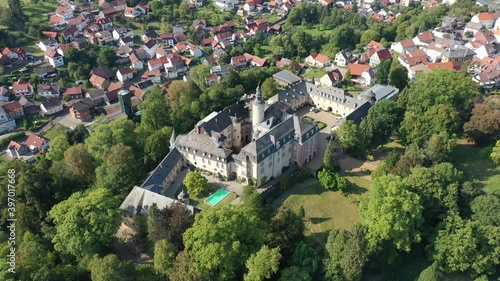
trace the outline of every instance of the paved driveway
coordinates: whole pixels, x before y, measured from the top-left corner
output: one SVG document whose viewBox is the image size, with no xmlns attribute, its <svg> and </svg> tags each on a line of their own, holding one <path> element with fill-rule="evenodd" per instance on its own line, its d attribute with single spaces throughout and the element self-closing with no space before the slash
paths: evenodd
<svg viewBox="0 0 500 281">
<path fill-rule="evenodd" d="M 84 123 L 80 120 L 75 118 L 68 114 L 61 118 L 58 123 L 62 126 L 71 129 L 73 129 L 80 124 L 82 124 Z"/>
<path fill-rule="evenodd" d="M 327 138 L 331 135 L 332 128 L 336 126 L 337 122 L 337 117 L 330 112 L 321 111 L 316 113 L 314 112 L 310 112 L 310 107 L 308 106 L 299 110 L 297 113 L 300 116 L 308 116 L 312 118 L 316 121 L 320 121 L 326 124 L 326 127 L 322 129 L 319 133 L 318 146 L 318 155 L 305 166 L 315 173 L 320 167 L 321 169 L 323 159 L 328 142 Z M 334 149 L 337 148 L 335 142 L 333 143 Z"/>
<path fill-rule="evenodd" d="M 241 197 L 241 196 L 243 192 L 243 185 L 235 181 L 221 181 L 213 177 L 203 174 L 207 179 L 209 183 L 216 184 L 219 188 L 223 188 L 235 193 L 239 196 Z"/>
</svg>

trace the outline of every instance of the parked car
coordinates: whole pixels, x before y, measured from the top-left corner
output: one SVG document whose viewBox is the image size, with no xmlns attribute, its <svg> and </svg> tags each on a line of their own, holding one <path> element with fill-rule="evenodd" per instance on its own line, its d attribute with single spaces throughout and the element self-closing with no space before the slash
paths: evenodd
<svg viewBox="0 0 500 281">
<path fill-rule="evenodd" d="M 320 112 L 318 111 L 320 110 L 315 107 L 311 107 L 310 110 L 310 112 L 314 112 L 315 113 Z"/>
</svg>

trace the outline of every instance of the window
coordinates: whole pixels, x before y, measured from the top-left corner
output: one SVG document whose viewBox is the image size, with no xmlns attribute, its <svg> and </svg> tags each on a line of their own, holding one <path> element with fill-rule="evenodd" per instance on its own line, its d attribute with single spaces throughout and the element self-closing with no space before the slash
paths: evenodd
<svg viewBox="0 0 500 281">
<path fill-rule="evenodd" d="M 271 161 L 268 165 L 269 168 L 272 168 L 273 163 Z"/>
<path fill-rule="evenodd" d="M 261 168 L 260 171 L 261 174 L 265 173 L 264 172 L 264 168 Z"/>
</svg>

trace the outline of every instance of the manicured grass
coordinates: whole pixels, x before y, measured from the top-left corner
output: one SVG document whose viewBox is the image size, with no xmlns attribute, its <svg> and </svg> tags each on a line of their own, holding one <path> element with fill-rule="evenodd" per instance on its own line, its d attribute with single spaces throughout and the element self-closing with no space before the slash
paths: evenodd
<svg viewBox="0 0 500 281">
<path fill-rule="evenodd" d="M 231 20 L 233 17 L 231 12 L 223 11 L 213 3 L 210 3 L 209 5 L 202 7 L 196 8 L 194 11 L 195 18 L 204 19 L 206 20 L 208 24 L 213 25 L 218 25 L 223 23 L 228 20 Z"/>
<path fill-rule="evenodd" d="M 319 246 L 323 246 L 326 242 L 329 232 L 334 228 L 348 229 L 357 223 L 361 221 L 356 205 L 351 198 L 344 196 L 337 192 L 326 191 L 318 184 L 303 189 L 291 195 L 284 201 L 282 205 L 287 207 L 296 212 L 303 206 L 305 213 L 306 236 L 308 240 Z"/>
<path fill-rule="evenodd" d="M 312 68 L 307 70 L 304 76 L 305 78 L 310 79 L 319 78 L 326 74 L 326 71 L 323 69 L 316 69 Z"/>
<path fill-rule="evenodd" d="M 321 130 L 326 127 L 326 124 L 320 121 L 319 120 L 318 125 L 319 130 Z"/>
<path fill-rule="evenodd" d="M 56 9 L 58 5 L 54 3 L 40 2 L 37 4 L 32 4 L 23 6 L 23 10 L 26 15 L 27 16 L 28 16 L 30 22 L 37 23 L 47 23 L 49 18 L 50 17 L 46 14 L 55 12 Z"/>
<path fill-rule="evenodd" d="M 62 126 L 58 125 L 56 125 L 44 133 L 44 137 L 49 138 L 47 139 L 51 140 L 60 135 L 64 135 L 65 134 L 65 130 Z"/>
<path fill-rule="evenodd" d="M 464 172 L 465 179 L 472 181 L 480 188 L 489 193 L 500 191 L 500 166 L 495 166 L 491 160 L 482 158 L 480 154 L 480 148 L 474 146 L 461 140 L 451 155 L 451 161 L 458 169 Z"/>
</svg>

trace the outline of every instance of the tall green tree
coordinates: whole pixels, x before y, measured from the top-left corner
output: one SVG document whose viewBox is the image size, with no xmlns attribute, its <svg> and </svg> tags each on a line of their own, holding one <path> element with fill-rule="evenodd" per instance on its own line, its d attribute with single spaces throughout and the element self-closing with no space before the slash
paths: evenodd
<svg viewBox="0 0 500 281">
<path fill-rule="evenodd" d="M 277 85 L 273 78 L 270 77 L 263 81 L 261 88 L 263 98 L 266 99 L 266 100 L 275 95 L 279 92 L 278 86 Z"/>
<path fill-rule="evenodd" d="M 64 159 L 64 152 L 68 149 L 69 149 L 70 145 L 67 140 L 65 135 L 59 135 L 55 137 L 55 138 L 51 140 L 50 145 L 49 151 L 46 154 L 47 159 L 54 161 L 59 161 Z"/>
<path fill-rule="evenodd" d="M 500 212 L 500 199 L 497 195 L 493 194 L 488 194 L 490 195 L 485 195 L 479 196 L 474 199 L 471 204 L 471 209 L 473 214 L 471 218 L 478 221 L 484 225 L 490 225 L 500 227 L 500 216 L 498 215 Z"/>
<path fill-rule="evenodd" d="M 194 225 L 184 233 L 184 241 L 187 251 L 193 260 L 194 266 L 201 276 L 210 280 L 234 280 L 237 273 L 242 270 L 245 262 L 251 254 L 257 251 L 262 245 L 264 241 L 264 232 L 254 230 L 259 229 L 265 229 L 265 222 L 258 217 L 250 209 L 243 206 L 226 206 L 206 210 L 196 216 Z"/>
<path fill-rule="evenodd" d="M 271 275 L 276 273 L 278 271 L 281 257 L 280 248 L 274 248 L 272 249 L 265 245 L 256 253 L 251 255 L 246 262 L 246 267 L 248 271 L 244 276 L 244 281 L 262 281 L 271 278 Z"/>
<path fill-rule="evenodd" d="M 168 277 L 170 281 L 203 281 L 201 274 L 197 270 L 194 265 L 194 261 L 192 257 L 185 251 L 183 251 L 178 254 L 174 263 L 174 267 L 168 271 Z"/>
<path fill-rule="evenodd" d="M 365 46 L 371 41 L 379 41 L 380 39 L 380 35 L 377 31 L 369 29 L 363 32 L 361 37 L 360 40 L 360 45 L 364 47 Z"/>
<path fill-rule="evenodd" d="M 19 0 L 8 0 L 7 2 L 8 8 L 8 12 L 11 20 L 7 24 L 14 30 L 20 31 L 24 31 L 26 27 L 27 18 L 24 13 L 22 7 L 21 1 Z"/>
<path fill-rule="evenodd" d="M 184 249 L 182 236 L 185 231 L 193 225 L 194 221 L 194 214 L 183 204 L 179 203 L 175 203 L 160 210 L 154 205 L 149 208 L 148 213 L 148 231 L 149 237 L 152 242 L 158 242 L 156 241 L 166 240 L 175 247 L 176 251 Z"/>
<path fill-rule="evenodd" d="M 97 59 L 97 63 L 101 66 L 113 67 L 115 65 L 117 58 L 116 52 L 112 49 L 108 47 L 104 47 L 99 50 L 99 51 Z"/>
<path fill-rule="evenodd" d="M 384 85 L 387 85 L 389 82 L 389 75 L 392 63 L 392 60 L 383 60 L 380 64 L 379 68 L 376 74 L 376 77 L 377 83 Z"/>
<path fill-rule="evenodd" d="M 171 243 L 166 240 L 160 240 L 155 243 L 154 248 L 154 266 L 155 270 L 161 273 L 166 275 L 168 270 L 172 268 L 175 258 L 175 248 Z"/>
<path fill-rule="evenodd" d="M 164 127 L 168 125 L 168 114 L 166 102 L 165 98 L 161 92 L 161 89 L 156 86 L 148 90 L 146 98 L 139 106 L 139 110 L 141 111 L 141 126 L 148 130 L 152 132 L 157 131 Z"/>
<path fill-rule="evenodd" d="M 143 173 L 139 162 L 136 158 L 131 148 L 121 143 L 119 143 L 111 148 L 106 157 L 103 164 L 96 169 L 96 185 L 107 188 L 114 194 L 118 194 L 123 195 L 129 192 L 132 187 L 141 179 Z"/>
<path fill-rule="evenodd" d="M 500 165 L 500 140 L 498 140 L 492 150 L 490 157 L 492 160 L 496 165 Z"/>
<path fill-rule="evenodd" d="M 330 140 L 327 145 L 325 152 L 325 154 L 323 160 L 323 168 L 328 169 L 326 170 L 332 171 L 336 170 L 336 166 L 334 158 L 334 154 L 332 145 L 332 141 Z"/>
<path fill-rule="evenodd" d="M 352 120 L 348 120 L 343 123 L 340 126 L 335 132 L 336 140 L 340 147 L 350 152 L 354 152 L 359 153 L 360 151 L 364 151 L 364 142 L 361 134 L 357 126 Z"/>
<path fill-rule="evenodd" d="M 368 242 L 365 237 L 365 231 L 363 227 L 358 224 L 352 231 L 337 229 L 333 229 L 330 233 L 325 247 L 326 251 L 326 259 L 324 260 L 325 274 L 325 280 L 335 280 L 358 281 L 361 279 L 363 269 L 368 260 L 369 251 L 368 246 Z"/>
<path fill-rule="evenodd" d="M 91 272 L 91 277 L 92 281 L 130 281 L 135 280 L 135 269 L 130 261 L 121 261 L 117 256 L 113 254 L 109 254 L 102 258 L 94 257 L 90 263 L 89 268 Z"/>
<path fill-rule="evenodd" d="M 88 182 L 93 182 L 95 179 L 95 166 L 94 160 L 92 156 L 89 152 L 84 144 L 79 144 L 72 146 L 64 152 L 64 162 L 70 170 L 72 174 Z"/>
<path fill-rule="evenodd" d="M 301 241 L 296 248 L 291 260 L 290 264 L 299 268 L 307 272 L 311 275 L 314 276 L 318 268 L 319 262 L 319 257 L 315 250 L 310 246 Z"/>
<path fill-rule="evenodd" d="M 361 201 L 360 208 L 360 212 L 368 228 L 366 236 L 371 249 L 376 249 L 386 242 L 392 246 L 385 250 L 389 253 L 391 249 L 410 251 L 412 243 L 420 241 L 421 238 L 419 229 L 423 221 L 422 214 L 423 208 L 420 196 L 410 191 L 408 187 L 404 184 L 401 178 L 393 175 L 387 175 L 375 178 L 372 191 L 370 195 L 367 199 Z"/>
<path fill-rule="evenodd" d="M 100 252 L 105 248 L 111 246 L 114 235 L 120 223 L 120 211 L 118 208 L 121 200 L 112 195 L 109 190 L 102 188 L 96 188 L 81 192 L 76 192 L 68 199 L 59 203 L 52 208 L 49 213 L 49 219 L 55 224 L 55 234 L 52 240 L 55 249 L 62 253 L 70 254 L 78 258 L 88 257 Z"/>
<path fill-rule="evenodd" d="M 165 145 L 170 141 L 171 134 L 172 136 L 173 131 L 171 127 L 164 127 L 159 130 L 154 132 L 146 138 L 144 146 L 144 163 L 149 167 L 157 165 L 169 152 L 169 146 Z"/>
<path fill-rule="evenodd" d="M 299 242 L 303 240 L 304 236 L 304 223 L 301 218 L 290 209 L 285 207 L 281 207 L 272 218 L 268 226 L 266 237 L 266 244 L 273 248 L 279 247 L 284 260 L 289 260 L 293 254 Z"/>
<path fill-rule="evenodd" d="M 495 140 L 500 138 L 500 117 L 500 97 L 497 95 L 491 95 L 475 104 L 471 114 L 470 120 L 464 124 L 464 132 L 470 140 L 472 140 L 480 144 L 488 144 Z"/>
<path fill-rule="evenodd" d="M 183 182 L 187 189 L 188 193 L 192 195 L 199 196 L 207 189 L 208 185 L 208 180 L 198 171 L 189 171 L 186 176 Z"/>
<path fill-rule="evenodd" d="M 407 86 L 408 82 L 408 71 L 404 66 L 400 65 L 398 61 L 394 60 L 396 63 L 393 62 L 390 69 L 388 77 L 388 83 L 399 89 L 401 91 Z"/>
<path fill-rule="evenodd" d="M 337 182 L 336 175 L 335 173 L 331 171 L 326 169 L 323 169 L 318 172 L 318 179 L 322 187 L 326 189 L 327 190 L 336 190 L 337 188 Z"/>
<path fill-rule="evenodd" d="M 395 102 L 391 100 L 382 100 L 375 103 L 369 110 L 367 115 L 360 124 L 359 128 L 360 132 L 363 136 L 363 138 L 373 146 L 377 146 L 386 143 L 392 135 L 399 127 L 403 117 L 404 109 Z"/>
</svg>

